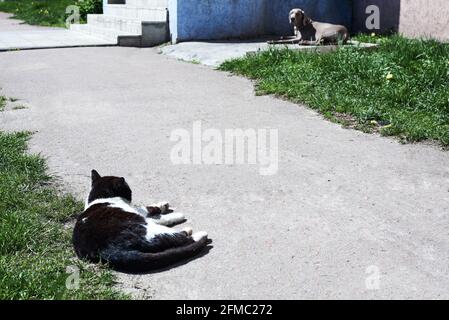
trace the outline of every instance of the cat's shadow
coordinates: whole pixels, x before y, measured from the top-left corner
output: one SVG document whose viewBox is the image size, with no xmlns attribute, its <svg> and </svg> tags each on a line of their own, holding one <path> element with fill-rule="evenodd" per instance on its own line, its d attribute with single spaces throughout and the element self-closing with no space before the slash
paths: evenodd
<svg viewBox="0 0 449 320">
<path fill-rule="evenodd" d="M 167 271 L 174 268 L 187 264 L 192 261 L 200 258 L 208 254 L 213 247 L 212 243 L 212 239 L 207 239 L 207 246 L 201 250 L 198 254 L 173 264 L 167 267 L 148 271 L 140 272 L 134 272 L 115 270 L 119 272 L 127 274 L 138 275 L 153 274 Z M 154 219 L 160 219 L 163 215 L 175 212 L 171 208 L 165 214 L 161 214 L 149 216 Z M 166 226 L 172 227 L 183 224 L 189 220 L 185 219 Z"/>
<path fill-rule="evenodd" d="M 180 267 L 181 266 L 187 264 L 192 261 L 200 258 L 208 254 L 209 252 L 213 247 L 212 243 L 212 239 L 208 239 L 207 246 L 202 249 L 197 255 L 191 257 L 170 265 L 170 266 L 163 268 L 152 270 L 145 272 L 125 272 L 118 270 L 115 271 L 119 272 L 134 275 L 139 275 L 154 274 L 164 272 L 174 268 Z"/>
</svg>

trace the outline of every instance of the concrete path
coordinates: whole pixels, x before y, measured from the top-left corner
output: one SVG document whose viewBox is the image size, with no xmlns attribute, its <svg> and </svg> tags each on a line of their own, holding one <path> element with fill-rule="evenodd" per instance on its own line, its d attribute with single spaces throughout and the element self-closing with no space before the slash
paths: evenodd
<svg viewBox="0 0 449 320">
<path fill-rule="evenodd" d="M 169 299 L 188 298 L 358 298 L 449 298 L 449 153 L 422 144 L 403 145 L 394 140 L 341 128 L 304 107 L 267 96 L 255 96 L 251 81 L 197 65 L 183 63 L 156 53 L 154 49 L 140 49 L 113 47 L 7 52 L 0 53 L 0 94 L 23 99 L 30 109 L 5 111 L 0 114 L 0 128 L 8 130 L 37 130 L 31 143 L 31 152 L 40 152 L 47 157 L 51 172 L 60 176 L 64 189 L 83 199 L 88 189 L 90 169 L 97 168 L 102 174 L 125 175 L 133 189 L 136 203 L 147 204 L 155 200 L 168 200 L 179 210 L 187 214 L 195 230 L 208 230 L 214 246 L 207 255 L 183 265 L 160 273 L 134 276 L 120 275 L 121 287 L 141 298 Z M 279 172 L 273 176 L 261 176 L 257 165 L 173 165 L 169 158 L 173 144 L 169 139 L 173 130 L 181 128 L 192 131 L 192 122 L 202 120 L 203 129 L 250 128 L 274 128 L 279 130 Z"/>
<path fill-rule="evenodd" d="M 266 38 L 262 39 L 241 41 L 199 41 L 185 42 L 174 45 L 160 46 L 159 51 L 164 54 L 183 61 L 198 63 L 212 67 L 216 67 L 228 60 L 243 57 L 249 53 L 254 53 L 267 50 L 274 47 L 279 48 L 287 48 L 291 50 L 313 51 L 326 52 L 336 50 L 337 46 L 332 45 L 322 46 L 277 45 L 268 45 L 266 40 L 272 40 L 275 38 Z M 375 44 L 361 43 L 354 41 L 349 43 L 363 49 L 368 49 L 378 46 Z"/>
<path fill-rule="evenodd" d="M 97 46 L 106 46 L 115 45 L 118 43 L 89 35 L 61 28 L 56 28 L 35 26 L 25 25 L 22 21 L 10 18 L 11 14 L 0 12 L 0 51 L 32 49 L 57 48 L 70 47 Z"/>
<path fill-rule="evenodd" d="M 225 61 L 228 60 L 245 56 L 247 52 L 255 52 L 263 50 L 267 50 L 269 46 L 265 40 L 255 40 L 253 41 L 244 41 L 240 42 L 224 41 L 196 42 L 197 41 L 178 43 L 180 44 L 164 46 L 160 48 L 160 52 L 164 54 L 183 61 L 194 62 L 214 67 L 218 66 Z"/>
</svg>

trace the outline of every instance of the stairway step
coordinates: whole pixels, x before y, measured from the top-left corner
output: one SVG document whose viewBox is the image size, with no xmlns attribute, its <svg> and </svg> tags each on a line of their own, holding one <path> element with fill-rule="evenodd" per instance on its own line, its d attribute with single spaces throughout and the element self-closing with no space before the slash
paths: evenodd
<svg viewBox="0 0 449 320">
<path fill-rule="evenodd" d="M 163 7 L 159 8 L 151 8 L 133 7 L 126 5 L 104 5 L 104 15 L 128 18 L 138 19 L 142 21 L 167 22 L 167 9 Z"/>
<path fill-rule="evenodd" d="M 127 0 L 127 4 L 104 4 L 104 14 L 89 14 L 87 18 L 87 25 L 72 25 L 71 30 L 85 33 L 118 43 L 119 45 L 143 47 L 152 46 L 160 44 L 169 41 L 168 22 L 168 14 L 167 10 L 168 0 Z"/>
<path fill-rule="evenodd" d="M 145 46 L 142 43 L 142 36 L 119 36 L 118 39 L 118 44 L 119 46 L 128 47 L 141 47 Z"/>
<path fill-rule="evenodd" d="M 138 19 L 120 17 L 103 15 L 99 14 L 89 14 L 87 18 L 88 24 L 96 27 L 108 29 L 113 29 L 119 31 L 123 31 L 128 33 L 137 34 L 142 34 L 142 21 Z"/>
<path fill-rule="evenodd" d="M 73 24 L 70 26 L 70 30 L 71 30 L 88 34 L 101 38 L 105 39 L 105 40 L 117 42 L 119 36 L 140 36 L 140 34 L 111 29 L 94 26 L 87 24 Z"/>
<path fill-rule="evenodd" d="M 168 0 L 127 0 L 126 2 L 126 6 L 136 7 L 147 8 L 167 8 L 168 6 Z"/>
<path fill-rule="evenodd" d="M 167 23 L 163 22 L 142 22 L 141 25 L 142 29 L 142 33 L 138 32 L 132 32 L 121 30 L 100 27 L 92 24 L 73 24 L 70 26 L 70 30 L 87 34 L 113 42 L 121 46 L 142 47 L 149 47 L 161 44 L 165 42 L 169 41 L 169 35 L 167 31 Z"/>
</svg>

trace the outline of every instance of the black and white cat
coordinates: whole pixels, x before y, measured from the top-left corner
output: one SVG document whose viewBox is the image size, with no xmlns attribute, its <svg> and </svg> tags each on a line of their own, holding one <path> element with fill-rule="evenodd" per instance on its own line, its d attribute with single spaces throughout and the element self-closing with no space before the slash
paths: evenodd
<svg viewBox="0 0 449 320">
<path fill-rule="evenodd" d="M 183 214 L 179 213 L 169 213 L 169 203 L 163 202 L 147 207 L 136 208 L 131 206 L 132 194 L 131 190 L 124 178 L 108 176 L 102 177 L 93 169 L 91 174 L 92 188 L 86 201 L 85 210 L 78 218 L 74 228 L 73 237 L 73 243 L 77 257 L 94 262 L 107 262 L 113 268 L 119 271 L 130 272 L 145 272 L 165 267 L 197 254 L 208 245 L 207 232 L 199 232 L 192 235 L 192 228 L 186 228 L 180 231 L 167 227 L 185 221 Z"/>
</svg>

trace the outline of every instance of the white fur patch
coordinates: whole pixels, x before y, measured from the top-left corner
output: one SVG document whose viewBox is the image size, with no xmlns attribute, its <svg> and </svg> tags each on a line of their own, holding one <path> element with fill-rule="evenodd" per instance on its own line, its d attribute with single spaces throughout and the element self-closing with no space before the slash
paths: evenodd
<svg viewBox="0 0 449 320">
<path fill-rule="evenodd" d="M 136 209 L 141 216 L 146 217 L 147 217 L 147 216 L 149 213 L 146 207 L 144 206 L 143 206 L 136 208 Z"/>
<path fill-rule="evenodd" d="M 160 219 L 154 220 L 157 223 L 161 225 L 169 225 L 179 223 L 184 221 L 185 219 L 185 215 L 179 212 L 177 213 L 172 213 L 161 216 Z"/>
<path fill-rule="evenodd" d="M 207 232 L 203 231 L 199 231 L 201 232 L 197 232 L 192 235 L 193 240 L 196 242 L 208 236 Z"/>
<path fill-rule="evenodd" d="M 110 204 L 109 207 L 118 208 L 122 209 L 123 211 L 128 212 L 139 214 L 139 213 L 136 208 L 132 207 L 129 203 L 129 202 L 120 197 L 116 197 L 112 198 L 108 198 L 98 199 L 89 203 L 85 208 L 85 210 L 97 204 L 101 204 L 108 203 Z"/>
<path fill-rule="evenodd" d="M 157 224 L 153 221 L 150 219 L 146 219 L 147 223 L 146 228 L 147 233 L 146 234 L 146 238 L 149 242 L 150 241 L 156 236 L 161 234 L 165 234 L 172 235 L 177 232 L 175 230 L 162 225 Z"/>
</svg>

